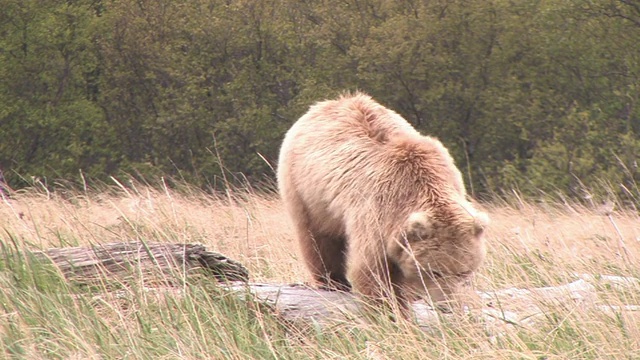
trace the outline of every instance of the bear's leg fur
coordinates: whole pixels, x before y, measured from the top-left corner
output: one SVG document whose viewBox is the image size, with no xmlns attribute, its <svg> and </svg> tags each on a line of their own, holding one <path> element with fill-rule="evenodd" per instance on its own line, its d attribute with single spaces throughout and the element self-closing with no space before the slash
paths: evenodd
<svg viewBox="0 0 640 360">
<path fill-rule="evenodd" d="M 294 227 L 301 251 L 306 264 L 312 275 L 315 282 L 323 288 L 331 290 L 350 291 L 351 285 L 346 277 L 346 240 L 344 235 L 340 231 L 336 231 L 332 234 L 327 234 L 328 230 L 322 231 L 317 230 L 318 225 L 313 226 L 314 222 L 306 207 L 295 191 L 285 192 L 286 201 L 289 205 L 289 211 L 296 216 L 292 217 Z"/>
<path fill-rule="evenodd" d="M 363 257 L 361 261 L 351 263 L 350 275 L 356 291 L 375 302 L 385 301 L 382 299 L 395 299 L 399 308 L 400 312 L 406 316 L 410 314 L 410 305 L 405 295 L 402 290 L 404 278 L 400 269 L 396 264 L 383 257 L 378 257 L 377 261 L 371 260 L 376 257 Z"/>
<path fill-rule="evenodd" d="M 312 232 L 309 230 L 299 229 L 299 237 L 304 258 L 309 269 L 315 281 L 320 284 L 323 288 L 333 290 L 350 291 L 351 285 L 346 277 L 346 242 L 344 237 L 335 235 L 331 236 Z"/>
</svg>

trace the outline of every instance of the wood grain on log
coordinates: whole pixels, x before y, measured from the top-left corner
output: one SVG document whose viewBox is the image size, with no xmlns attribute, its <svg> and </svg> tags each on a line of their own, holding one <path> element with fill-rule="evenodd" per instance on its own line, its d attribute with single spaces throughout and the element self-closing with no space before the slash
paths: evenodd
<svg viewBox="0 0 640 360">
<path fill-rule="evenodd" d="M 138 274 L 161 273 L 169 280 L 177 274 L 187 274 L 195 270 L 203 270 L 218 281 L 248 281 L 249 276 L 247 270 L 243 265 L 216 252 L 207 251 L 203 245 L 197 244 L 175 244 L 131 242 L 109 243 L 85 247 L 56 248 L 32 253 L 39 259 L 47 259 L 53 262 L 68 279 L 78 282 L 92 283 L 102 278 L 106 275 L 120 278 Z"/>
</svg>

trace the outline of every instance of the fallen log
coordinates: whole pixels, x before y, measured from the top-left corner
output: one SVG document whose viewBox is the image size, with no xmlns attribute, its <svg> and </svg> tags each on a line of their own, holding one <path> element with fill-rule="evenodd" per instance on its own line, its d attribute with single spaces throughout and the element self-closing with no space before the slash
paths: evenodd
<svg viewBox="0 0 640 360">
<path fill-rule="evenodd" d="M 310 321 L 323 324 L 362 317 L 363 304 L 357 297 L 350 293 L 317 289 L 301 284 L 266 284 L 250 283 L 247 268 L 219 253 L 209 251 L 201 244 L 170 244 L 129 242 L 96 245 L 89 247 L 60 248 L 31 252 L 38 261 L 50 261 L 71 281 L 88 284 L 115 278 L 124 281 L 130 281 L 132 274 L 144 278 L 146 274 L 162 274 L 162 286 L 157 287 L 158 281 L 143 282 L 149 291 L 166 291 L 168 286 L 178 285 L 170 279 L 184 279 L 193 273 L 203 274 L 210 277 L 224 288 L 238 293 L 243 297 L 250 293 L 259 301 L 265 303 L 285 319 L 293 321 Z M 556 304 L 577 308 L 588 308 L 606 312 L 639 311 L 639 305 L 625 305 L 613 306 L 599 300 L 596 286 L 606 286 L 640 292 L 640 279 L 615 276 L 596 276 L 585 274 L 576 276 L 577 280 L 561 286 L 526 289 L 511 288 L 492 291 L 477 291 L 481 307 L 466 311 L 474 314 L 490 328 L 491 333 L 502 333 L 508 326 L 527 327 L 536 326 L 538 320 L 544 318 L 545 309 Z M 437 324 L 439 316 L 444 316 L 422 300 L 412 304 L 419 325 L 429 328 Z M 157 275 L 148 278 L 158 279 Z"/>
<path fill-rule="evenodd" d="M 640 305 L 613 305 L 599 301 L 595 286 L 612 286 L 636 291 L 640 290 L 640 279 L 615 276 L 603 276 L 595 277 L 584 273 L 579 279 L 568 284 L 552 287 L 525 289 L 512 288 L 493 291 L 478 291 L 481 308 L 464 308 L 464 314 L 471 314 L 484 323 L 488 331 L 495 334 L 505 332 L 507 327 L 534 327 L 545 318 L 549 308 L 560 304 L 571 309 L 591 309 L 604 312 L 613 313 L 624 311 L 640 311 Z M 356 297 L 349 293 L 314 289 L 301 284 L 283 285 L 254 283 L 246 285 L 235 284 L 232 288 L 239 291 L 250 291 L 259 300 L 269 303 L 285 318 L 291 320 L 311 320 L 320 324 L 340 322 L 350 319 L 362 317 L 363 303 Z M 417 301 L 413 303 L 414 317 L 420 326 L 426 329 L 430 329 L 437 325 L 439 316 L 454 316 L 454 314 L 442 314 L 424 301 Z"/>
<path fill-rule="evenodd" d="M 54 248 L 44 251 L 31 252 L 35 258 L 41 260 L 48 260 L 55 264 L 65 277 L 75 282 L 86 283 L 93 283 L 102 279 L 106 276 L 118 278 L 125 278 L 135 274 L 145 275 L 153 273 L 165 275 L 164 279 L 171 280 L 178 273 L 188 274 L 195 271 L 199 271 L 211 276 L 218 281 L 248 281 L 249 277 L 247 269 L 241 264 L 219 253 L 206 250 L 205 246 L 198 244 L 175 244 L 130 242 L 100 244 L 87 247 Z"/>
</svg>

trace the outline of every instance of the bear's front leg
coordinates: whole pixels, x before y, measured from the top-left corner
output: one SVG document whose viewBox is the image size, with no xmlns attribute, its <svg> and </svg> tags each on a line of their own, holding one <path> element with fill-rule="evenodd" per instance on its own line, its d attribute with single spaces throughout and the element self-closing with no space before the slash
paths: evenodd
<svg viewBox="0 0 640 360">
<path fill-rule="evenodd" d="M 397 266 L 385 258 L 377 257 L 365 257 L 362 261 L 358 261 L 350 263 L 350 278 L 354 291 L 364 296 L 367 301 L 376 306 L 388 306 L 392 309 L 399 311 L 408 320 L 412 315 L 410 304 L 404 295 L 402 287 L 402 277 Z"/>
</svg>

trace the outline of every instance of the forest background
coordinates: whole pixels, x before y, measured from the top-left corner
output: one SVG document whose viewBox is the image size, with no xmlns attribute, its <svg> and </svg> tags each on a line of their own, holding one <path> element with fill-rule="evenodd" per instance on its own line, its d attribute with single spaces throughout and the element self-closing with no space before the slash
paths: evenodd
<svg viewBox="0 0 640 360">
<path fill-rule="evenodd" d="M 357 0 L 0 0 L 0 166 L 11 187 L 20 188 L 37 182 L 53 187 L 57 181 L 106 180 L 128 174 L 152 182 L 163 177 L 214 189 L 237 181 L 252 184 L 269 184 L 282 137 L 291 124 L 315 102 L 349 91 L 362 90 L 402 115 L 422 132 L 439 137 L 454 155 L 474 196 L 499 196 L 507 189 L 517 189 L 521 194 L 560 193 L 579 198 L 595 193 L 639 200 L 640 110 L 640 2 L 633 0 L 435 0 L 431 1 Z"/>
</svg>

